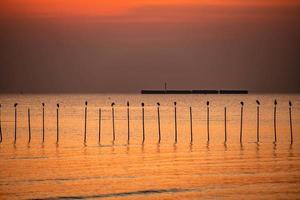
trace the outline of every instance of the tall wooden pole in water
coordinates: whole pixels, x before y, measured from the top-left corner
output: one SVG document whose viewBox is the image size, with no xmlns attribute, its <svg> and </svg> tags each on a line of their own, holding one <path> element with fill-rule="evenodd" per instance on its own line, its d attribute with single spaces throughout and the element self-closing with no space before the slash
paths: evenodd
<svg viewBox="0 0 300 200">
<path fill-rule="evenodd" d="M 60 142 L 59 141 L 59 104 L 57 104 L 57 110 L 56 108 L 57 114 L 57 138 L 56 143 Z"/>
<path fill-rule="evenodd" d="M 101 119 L 102 115 L 101 117 L 102 112 L 101 114 L 101 108 L 99 108 L 99 120 L 98 129 L 99 127 L 98 136 L 98 141 L 100 144 L 101 140 Z"/>
<path fill-rule="evenodd" d="M 192 116 L 192 107 L 190 107 L 190 144 L 194 143 L 193 142 L 193 131 Z"/>
<path fill-rule="evenodd" d="M 31 129 L 30 116 L 30 110 L 28 107 L 28 132 L 29 130 L 28 135 L 28 143 L 32 142 L 31 141 Z"/>
<path fill-rule="evenodd" d="M 130 106 L 129 108 L 130 105 L 128 100 L 127 103 L 127 128 L 128 126 L 127 130 L 128 128 L 127 139 L 127 144 L 131 143 L 130 142 Z"/>
<path fill-rule="evenodd" d="M 2 124 L 1 119 L 1 103 L 0 105 L 0 143 L 2 143 L 2 127 L 1 122 Z"/>
<path fill-rule="evenodd" d="M 42 141 L 44 144 L 45 136 L 45 121 L 44 123 L 45 117 L 45 113 L 44 108 L 45 104 L 43 102 L 42 105 Z"/>
<path fill-rule="evenodd" d="M 86 143 L 87 133 L 86 128 L 87 130 L 87 107 L 88 103 L 89 102 L 85 101 L 85 116 L 84 131 L 84 143 Z"/>
<path fill-rule="evenodd" d="M 292 123 L 292 103 L 293 102 L 289 101 L 289 117 L 290 121 L 289 119 L 290 123 L 290 133 L 291 145 L 293 142 L 293 138 Z"/>
<path fill-rule="evenodd" d="M 244 101 L 240 102 L 241 106 L 241 114 L 240 129 L 240 143 L 242 143 L 242 138 L 243 124 L 243 110 L 244 102 L 242 102 Z"/>
<path fill-rule="evenodd" d="M 276 132 L 277 127 L 276 122 L 276 117 L 277 105 L 277 101 L 275 98 L 274 103 L 274 143 L 278 142 L 277 141 L 277 130 Z"/>
<path fill-rule="evenodd" d="M 143 133 L 142 144 L 144 144 L 145 138 L 145 134 L 144 121 L 144 103 L 141 103 L 142 107 L 142 127 Z"/>
<path fill-rule="evenodd" d="M 174 115 L 175 129 L 175 137 L 174 135 L 175 141 L 175 145 L 177 142 L 177 106 L 176 108 L 177 102 L 174 102 Z"/>
<path fill-rule="evenodd" d="M 17 137 L 17 105 L 19 104 L 15 103 L 14 105 L 15 109 L 15 130 L 14 134 L 15 132 L 14 137 L 14 143 L 16 143 Z"/>
<path fill-rule="evenodd" d="M 114 111 L 114 107 L 115 103 L 114 102 L 111 104 L 112 112 L 112 128 L 113 140 L 113 144 L 115 141 L 115 122 L 114 115 L 115 115 Z"/>
<path fill-rule="evenodd" d="M 226 144 L 227 140 L 227 109 L 228 108 L 224 107 L 224 124 L 225 122 L 224 126 L 225 124 L 224 129 L 224 141 Z"/>
<path fill-rule="evenodd" d="M 210 137 L 209 124 L 209 101 L 207 101 L 207 141 L 209 142 L 210 141 Z"/>
<path fill-rule="evenodd" d="M 158 143 L 160 144 L 161 139 L 161 135 L 160 120 L 160 104 L 161 103 L 157 102 L 157 110 L 158 124 Z"/>
<path fill-rule="evenodd" d="M 256 101 L 257 105 L 257 144 L 260 140 L 259 133 L 259 121 L 260 117 L 259 112 L 260 114 L 259 110 L 260 112 L 259 108 L 260 110 L 260 103 L 257 99 Z"/>
</svg>

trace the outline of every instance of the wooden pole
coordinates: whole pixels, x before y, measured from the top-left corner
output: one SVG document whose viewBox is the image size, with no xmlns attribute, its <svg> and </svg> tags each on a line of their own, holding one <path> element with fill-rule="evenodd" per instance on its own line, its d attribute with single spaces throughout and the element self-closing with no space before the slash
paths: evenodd
<svg viewBox="0 0 300 200">
<path fill-rule="evenodd" d="M 1 120 L 2 122 L 1 115 L 1 103 L 0 106 L 0 143 L 2 143 L 2 138 L 3 140 L 2 136 L 3 138 L 2 133 L 2 127 L 1 122 L 2 124 Z"/>
<path fill-rule="evenodd" d="M 15 103 L 14 105 L 15 109 L 15 130 L 14 139 L 14 143 L 16 143 L 17 139 L 17 105 L 19 104 Z"/>
<path fill-rule="evenodd" d="M 227 140 L 227 109 L 228 108 L 224 107 L 224 121 L 225 125 L 224 128 L 225 132 L 224 137 L 224 141 L 226 144 Z"/>
<path fill-rule="evenodd" d="M 175 128 L 174 126 L 175 130 L 175 137 L 174 135 L 175 140 L 175 144 L 177 144 L 177 106 L 176 108 L 177 102 L 174 102 L 174 118 Z"/>
<path fill-rule="evenodd" d="M 86 100 L 85 105 L 85 116 L 84 131 L 84 143 L 86 143 L 87 139 L 87 130 L 86 132 L 87 126 L 87 107 L 88 103 Z"/>
<path fill-rule="evenodd" d="M 276 120 L 276 116 L 277 112 L 276 114 L 277 108 L 277 101 L 275 98 L 274 103 L 274 143 L 278 142 L 277 141 L 277 131 L 276 128 L 277 130 Z"/>
<path fill-rule="evenodd" d="M 289 117 L 290 121 L 289 119 L 290 123 L 290 136 L 291 144 L 293 144 L 293 138 L 292 123 L 292 103 L 293 102 L 289 101 Z"/>
<path fill-rule="evenodd" d="M 31 141 L 31 129 L 30 116 L 30 110 L 28 107 L 28 132 L 29 130 L 28 135 L 28 143 L 32 142 Z"/>
<path fill-rule="evenodd" d="M 240 142 L 242 145 L 242 139 L 243 125 L 243 110 L 244 102 L 241 102 L 241 114 L 240 129 Z"/>
<path fill-rule="evenodd" d="M 207 140 L 209 143 L 210 139 L 210 132 L 209 129 L 210 131 L 209 126 L 209 101 L 207 101 Z"/>
<path fill-rule="evenodd" d="M 44 144 L 45 136 L 45 121 L 44 123 L 45 119 L 45 109 L 44 108 L 45 104 L 43 102 L 42 105 L 42 141 Z"/>
<path fill-rule="evenodd" d="M 130 105 L 128 100 L 127 105 L 127 127 L 128 131 L 127 136 L 127 144 L 131 143 L 130 142 L 130 106 L 129 108 Z"/>
<path fill-rule="evenodd" d="M 142 144 L 144 144 L 145 138 L 145 133 L 144 120 L 144 103 L 141 103 L 142 107 L 142 125 L 143 133 Z"/>
<path fill-rule="evenodd" d="M 101 114 L 101 108 L 99 108 L 99 124 L 98 127 L 99 125 L 98 139 L 99 144 L 101 141 L 101 119 L 102 115 L 101 117 L 102 112 Z"/>
<path fill-rule="evenodd" d="M 190 144 L 194 143 L 193 142 L 193 131 L 192 116 L 192 107 L 190 107 Z"/>
<path fill-rule="evenodd" d="M 114 102 L 111 104 L 112 110 L 112 128 L 113 140 L 113 144 L 115 141 L 115 118 L 114 114 L 115 116 L 114 107 L 115 103 Z"/>
<path fill-rule="evenodd" d="M 260 114 L 259 110 L 260 112 L 260 103 L 257 99 L 256 101 L 257 105 L 257 144 L 260 140 L 259 129 L 259 124 Z"/>
<path fill-rule="evenodd" d="M 59 141 L 59 104 L 57 104 L 57 110 L 56 108 L 57 114 L 57 136 L 56 143 L 60 142 Z"/>
<path fill-rule="evenodd" d="M 157 110 L 158 124 L 158 141 L 159 145 L 161 141 L 161 135 L 160 120 L 160 104 L 161 103 L 157 102 Z"/>
</svg>

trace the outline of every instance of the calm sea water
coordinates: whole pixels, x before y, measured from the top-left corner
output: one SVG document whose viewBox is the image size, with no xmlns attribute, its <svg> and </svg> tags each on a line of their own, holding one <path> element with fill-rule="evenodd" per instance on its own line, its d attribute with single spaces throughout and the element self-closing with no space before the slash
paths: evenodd
<svg viewBox="0 0 300 200">
<path fill-rule="evenodd" d="M 0 95 L 1 111 L 1 124 L 3 140 L 0 146 L 0 199 L 46 199 L 73 198 L 148 199 L 210 199 L 223 198 L 234 199 L 238 198 L 259 199 L 300 199 L 300 95 L 265 94 L 237 95 L 133 95 L 129 94 L 81 95 L 54 95 Z M 260 99 L 260 143 L 256 143 L 256 99 Z M 274 144 L 274 127 L 273 123 L 274 99 L 278 100 L 277 111 L 277 143 Z M 289 100 L 293 101 L 292 114 L 294 144 L 290 145 Z M 174 100 L 177 104 L 178 142 L 174 145 Z M 244 101 L 243 120 L 243 141 L 240 145 L 240 101 Z M 130 101 L 130 144 L 127 146 L 127 101 Z M 145 102 L 145 142 L 142 146 L 142 113 L 141 102 Z M 84 103 L 88 100 L 87 121 L 87 140 L 84 144 Z M 157 102 L 160 102 L 161 134 L 161 143 L 158 144 Z M 207 143 L 207 112 L 206 101 L 210 101 L 210 141 Z M 112 102 L 115 102 L 115 131 L 116 141 L 112 144 Z M 56 143 L 56 103 L 60 103 L 59 116 L 59 144 Z M 17 101 L 18 105 L 17 110 L 17 140 L 14 145 L 14 105 Z M 45 142 L 42 144 L 42 102 L 45 102 Z M 192 107 L 193 125 L 193 145 L 190 144 L 190 118 L 189 107 Z M 227 142 L 224 144 L 224 109 L 225 105 L 227 109 Z M 32 138 L 28 144 L 28 108 L 30 108 Z M 99 145 L 99 108 L 101 108 L 101 141 Z"/>
</svg>

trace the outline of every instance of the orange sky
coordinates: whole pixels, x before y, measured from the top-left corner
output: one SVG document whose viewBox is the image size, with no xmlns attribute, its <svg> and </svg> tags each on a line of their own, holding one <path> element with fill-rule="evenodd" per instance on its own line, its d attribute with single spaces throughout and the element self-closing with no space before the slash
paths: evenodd
<svg viewBox="0 0 300 200">
<path fill-rule="evenodd" d="M 275 6 L 291 6 L 300 5 L 300 1 L 296 0 L 225 0 L 227 1 L 221 0 L 1 0 L 0 5 L 1 12 L 0 16 L 15 16 L 23 17 L 27 16 L 32 17 L 41 17 L 86 16 L 118 16 L 126 14 L 132 10 L 140 7 L 151 6 L 197 6 L 217 6 L 234 7 L 239 6 L 246 7 L 268 6 L 266 7 Z"/>
</svg>

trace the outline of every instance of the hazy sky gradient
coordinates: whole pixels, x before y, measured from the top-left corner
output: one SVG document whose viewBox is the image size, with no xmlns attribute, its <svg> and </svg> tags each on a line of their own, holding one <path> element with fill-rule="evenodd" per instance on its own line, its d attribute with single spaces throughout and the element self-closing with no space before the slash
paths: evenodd
<svg viewBox="0 0 300 200">
<path fill-rule="evenodd" d="M 142 89 L 155 89 L 162 88 L 165 81 L 169 83 L 169 88 L 178 89 L 248 89 L 252 91 L 279 92 L 300 92 L 300 30 L 299 26 L 300 16 L 300 1 L 292 0 L 231 0 L 227 1 L 171 0 L 156 1 L 144 0 L 31 0 L 0 0 L 0 92 L 138 92 Z"/>
</svg>

